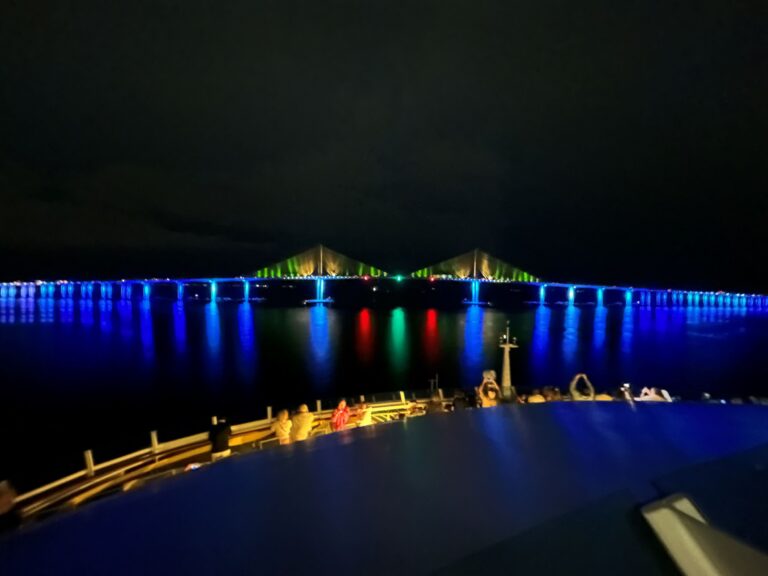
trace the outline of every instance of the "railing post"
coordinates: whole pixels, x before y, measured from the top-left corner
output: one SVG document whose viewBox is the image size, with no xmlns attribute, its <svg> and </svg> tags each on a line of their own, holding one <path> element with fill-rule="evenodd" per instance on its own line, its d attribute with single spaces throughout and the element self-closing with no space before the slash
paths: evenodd
<svg viewBox="0 0 768 576">
<path fill-rule="evenodd" d="M 269 406 L 267 408 L 267 420 L 271 422 L 272 420 L 272 408 L 273 407 Z"/>
<path fill-rule="evenodd" d="M 364 403 L 365 401 L 365 397 L 364 395 L 360 395 L 359 397 L 360 403 Z"/>
<path fill-rule="evenodd" d="M 84 456 L 86 468 L 86 475 L 89 477 L 93 477 L 95 473 L 95 467 L 94 463 L 93 454 L 91 450 L 87 450 L 84 452 Z"/>
<path fill-rule="evenodd" d="M 405 394 L 404 391 L 399 391 L 400 399 L 401 403 L 405 404 L 406 402 Z"/>
<path fill-rule="evenodd" d="M 322 401 L 318 399 L 317 401 L 316 399 L 316 410 L 317 412 L 321 412 L 322 410 Z"/>
<path fill-rule="evenodd" d="M 438 388 L 437 390 L 439 397 L 441 401 L 444 400 L 444 394 L 442 388 Z"/>
<path fill-rule="evenodd" d="M 159 448 L 158 435 L 157 431 L 152 431 L 150 432 L 151 440 L 151 449 L 153 454 L 157 453 Z"/>
</svg>

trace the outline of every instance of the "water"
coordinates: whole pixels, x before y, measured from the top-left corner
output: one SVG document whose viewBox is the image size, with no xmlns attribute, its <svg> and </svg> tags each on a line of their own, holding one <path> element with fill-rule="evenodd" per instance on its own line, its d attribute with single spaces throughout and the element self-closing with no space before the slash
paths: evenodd
<svg viewBox="0 0 768 576">
<path fill-rule="evenodd" d="M 512 351 L 512 382 L 522 389 L 555 384 L 565 389 L 573 374 L 586 371 L 598 390 L 612 390 L 626 380 L 638 388 L 660 384 L 675 394 L 698 396 L 703 390 L 726 397 L 768 394 L 768 364 L 764 360 L 768 342 L 768 314 L 743 308 L 663 308 L 608 306 L 529 306 L 506 310 L 490 308 L 380 308 L 270 307 L 233 301 L 205 302 L 20 299 L 0 299 L 0 385 L 2 389 L 2 435 L 5 439 L 0 474 L 25 489 L 82 468 L 82 450 L 93 449 L 97 462 L 149 445 L 149 430 L 158 430 L 161 441 L 206 430 L 211 414 L 224 414 L 236 422 L 263 418 L 268 405 L 277 409 L 322 399 L 325 407 L 338 397 L 426 388 L 437 373 L 442 389 L 477 386 L 484 368 L 502 369 L 498 340 L 508 323 L 521 348 Z"/>
</svg>

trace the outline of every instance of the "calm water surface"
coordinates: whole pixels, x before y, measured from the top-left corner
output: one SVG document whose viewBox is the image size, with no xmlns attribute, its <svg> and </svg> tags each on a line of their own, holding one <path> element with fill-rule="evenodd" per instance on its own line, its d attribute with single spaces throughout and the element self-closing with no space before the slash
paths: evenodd
<svg viewBox="0 0 768 576">
<path fill-rule="evenodd" d="M 267 308 L 255 303 L 223 302 L 32 300 L 0 300 L 0 385 L 2 389 L 2 433 L 6 445 L 0 473 L 23 489 L 81 468 L 83 449 L 93 448 L 97 462 L 149 445 L 149 430 L 158 430 L 161 441 L 205 430 L 212 414 L 227 414 L 234 422 L 262 418 L 268 405 L 277 409 L 322 399 L 327 406 L 337 397 L 427 388 L 436 373 L 444 389 L 476 386 L 484 368 L 502 368 L 498 340 L 508 323 L 521 348 L 512 352 L 512 381 L 522 389 L 554 384 L 565 388 L 574 372 L 588 372 L 597 389 L 614 389 L 625 380 L 637 387 L 662 384 L 674 394 L 697 396 L 704 390 L 725 396 L 768 395 L 768 314 L 745 309 L 541 306 L 505 310 L 480 308 L 424 309 Z"/>
</svg>

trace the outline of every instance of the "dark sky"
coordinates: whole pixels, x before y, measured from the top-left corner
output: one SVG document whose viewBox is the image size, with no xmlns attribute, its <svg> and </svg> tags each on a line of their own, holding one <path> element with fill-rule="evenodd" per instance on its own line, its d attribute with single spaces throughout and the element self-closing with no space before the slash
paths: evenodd
<svg viewBox="0 0 768 576">
<path fill-rule="evenodd" d="M 77 2 L 4 0 L 0 5 L 0 271 L 2 278 L 243 273 L 319 242 L 392 271 L 408 271 L 478 246 L 547 279 L 659 286 L 768 290 L 762 278 L 768 246 L 768 3 L 760 1 L 546 0 L 370 0 L 289 0 Z"/>
</svg>

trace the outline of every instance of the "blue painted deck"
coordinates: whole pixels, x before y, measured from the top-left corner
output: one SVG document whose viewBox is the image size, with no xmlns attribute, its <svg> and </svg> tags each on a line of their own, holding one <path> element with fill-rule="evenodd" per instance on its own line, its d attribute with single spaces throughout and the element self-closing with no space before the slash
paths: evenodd
<svg viewBox="0 0 768 576">
<path fill-rule="evenodd" d="M 566 567 L 595 573 L 674 573 L 673 567 L 637 516 L 636 506 L 681 488 L 691 490 L 704 511 L 717 523 L 768 549 L 768 529 L 750 517 L 750 509 L 765 499 L 760 488 L 768 473 L 768 407 L 694 404 L 642 405 L 634 410 L 622 403 L 558 403 L 465 411 L 354 430 L 271 451 L 240 456 L 60 515 L 0 540 L 0 574 L 243 574 L 266 573 L 363 574 L 556 573 Z"/>
</svg>

